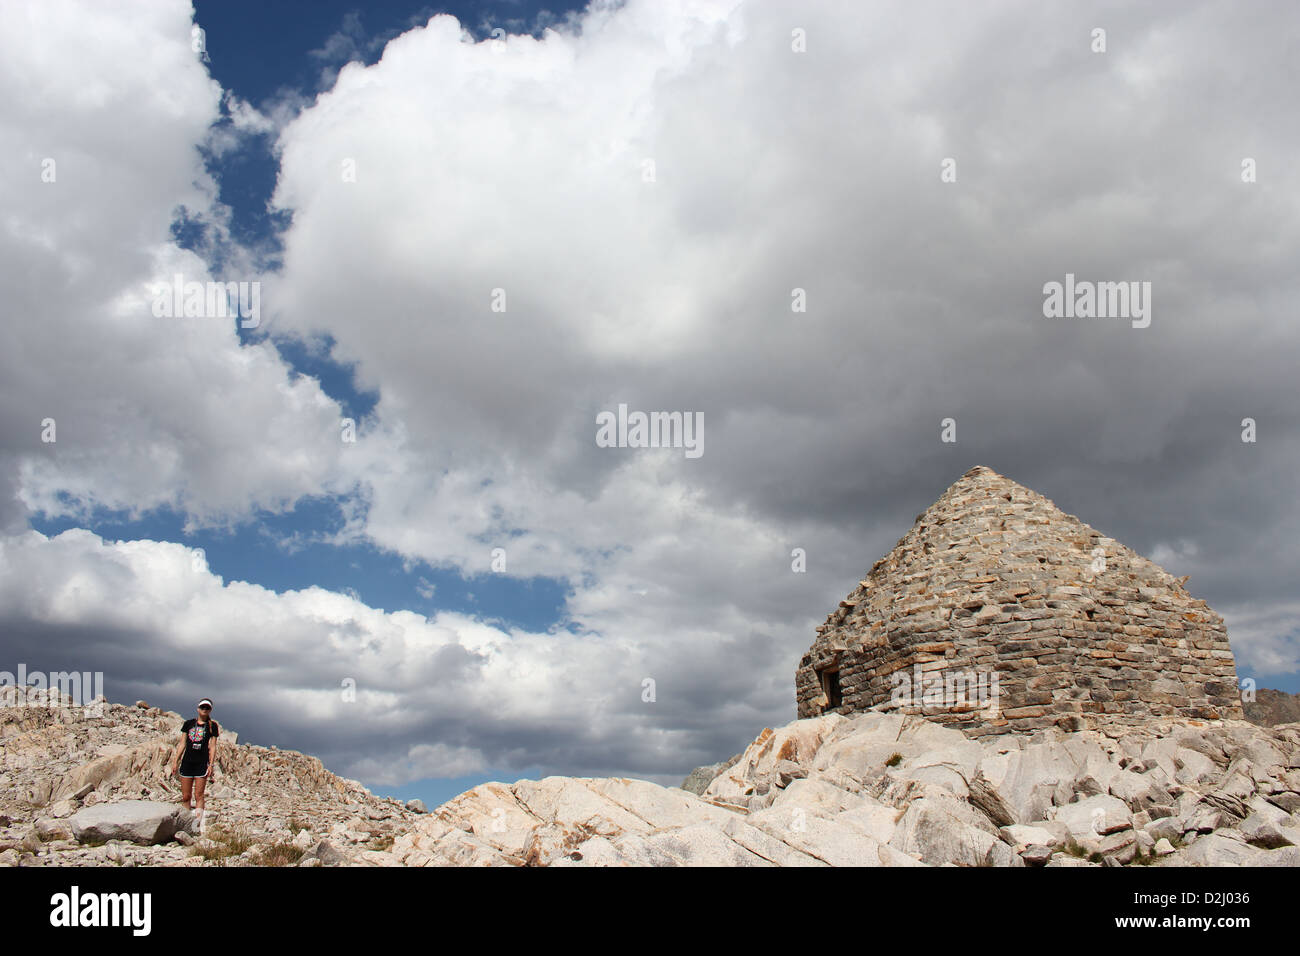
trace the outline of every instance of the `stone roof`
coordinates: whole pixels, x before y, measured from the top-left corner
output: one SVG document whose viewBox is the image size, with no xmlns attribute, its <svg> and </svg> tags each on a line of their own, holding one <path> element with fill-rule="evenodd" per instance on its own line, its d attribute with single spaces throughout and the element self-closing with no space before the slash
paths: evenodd
<svg viewBox="0 0 1300 956">
<path fill-rule="evenodd" d="M 795 674 L 799 717 L 901 706 L 968 728 L 1028 729 L 1056 724 L 1073 729 L 1105 719 L 1130 721 L 1151 715 L 1241 719 L 1233 659 L 1222 618 L 1186 591 L 1185 581 L 1056 507 L 1049 499 L 981 465 L 968 471 L 916 520 L 912 528 L 829 616 Z M 999 699 L 995 706 L 953 706 L 935 694 L 929 707 L 904 691 L 906 679 L 932 690 L 932 674 L 952 672 L 983 680 Z"/>
</svg>

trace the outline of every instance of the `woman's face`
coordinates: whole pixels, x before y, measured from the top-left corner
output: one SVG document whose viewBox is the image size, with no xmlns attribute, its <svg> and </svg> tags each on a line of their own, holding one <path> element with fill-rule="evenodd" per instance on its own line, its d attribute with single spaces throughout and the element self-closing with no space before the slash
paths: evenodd
<svg viewBox="0 0 1300 956">
<path fill-rule="evenodd" d="M 210 715 L 210 708 L 205 706 L 203 707 L 199 707 L 197 712 L 200 719 L 207 720 Z"/>
</svg>

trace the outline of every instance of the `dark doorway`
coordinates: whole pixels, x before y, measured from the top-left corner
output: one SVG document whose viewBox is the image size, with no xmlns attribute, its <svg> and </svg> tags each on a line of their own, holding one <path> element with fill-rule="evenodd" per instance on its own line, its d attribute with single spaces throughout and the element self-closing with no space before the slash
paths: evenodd
<svg viewBox="0 0 1300 956">
<path fill-rule="evenodd" d="M 823 712 L 829 711 L 842 705 L 842 696 L 838 668 L 823 670 L 820 674 L 823 692 L 827 700 L 826 704 L 823 708 Z"/>
</svg>

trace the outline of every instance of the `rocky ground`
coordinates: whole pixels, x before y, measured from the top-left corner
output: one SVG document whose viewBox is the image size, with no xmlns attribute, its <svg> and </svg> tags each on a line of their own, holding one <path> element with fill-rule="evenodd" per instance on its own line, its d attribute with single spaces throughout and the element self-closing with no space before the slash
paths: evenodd
<svg viewBox="0 0 1300 956">
<path fill-rule="evenodd" d="M 105 704 L 103 718 L 86 717 L 81 708 L 22 705 L 16 688 L 0 689 L 0 865 L 93 865 L 551 865 L 1180 866 L 1300 866 L 1300 723 L 1263 728 L 1241 721 L 1166 720 L 1105 731 L 1048 731 L 974 739 L 919 717 L 878 713 L 805 719 L 761 734 L 737 759 L 692 773 L 684 790 L 632 779 L 549 778 L 475 787 L 426 815 L 328 772 L 317 759 L 297 753 L 236 743 L 226 728 L 204 832 L 198 835 L 167 767 L 182 717 L 153 708 Z"/>
<path fill-rule="evenodd" d="M 80 706 L 48 707 L 41 695 L 13 687 L 0 688 L 0 864 L 80 866 L 125 865 L 173 866 L 242 865 L 262 863 L 391 865 L 397 861 L 387 852 L 396 836 L 406 831 L 420 815 L 395 800 L 377 798 L 361 785 L 328 772 L 318 759 L 291 751 L 237 743 L 237 733 L 223 726 L 216 777 L 207 788 L 207 816 L 201 836 L 187 815 L 177 817 L 181 833 L 158 843 L 139 843 L 100 832 L 76 839 L 78 813 L 97 805 L 141 801 L 155 806 L 155 816 L 181 812 L 179 780 L 167 772 L 184 717 L 155 708 L 103 703 L 103 717 L 88 717 Z"/>
<path fill-rule="evenodd" d="M 1241 721 L 1170 720 L 1105 732 L 1052 730 L 974 739 L 916 716 L 865 714 L 804 719 L 761 734 L 740 758 L 701 788 L 701 797 L 636 780 L 552 778 L 476 787 L 421 819 L 393 845 L 393 856 L 406 865 L 804 865 L 913 866 L 1300 865 L 1300 724 L 1263 728 Z"/>
</svg>

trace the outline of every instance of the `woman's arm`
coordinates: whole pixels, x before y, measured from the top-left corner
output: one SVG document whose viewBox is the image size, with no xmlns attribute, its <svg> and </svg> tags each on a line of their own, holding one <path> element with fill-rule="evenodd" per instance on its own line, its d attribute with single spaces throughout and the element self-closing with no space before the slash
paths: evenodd
<svg viewBox="0 0 1300 956">
<path fill-rule="evenodd" d="M 213 738 L 209 740 L 209 761 L 207 770 L 205 777 L 211 779 L 214 771 L 217 757 L 217 739 Z"/>
<path fill-rule="evenodd" d="M 181 741 L 172 755 L 171 764 L 171 772 L 173 776 L 177 773 L 178 765 L 180 758 L 184 751 L 186 740 L 183 734 Z"/>
</svg>

